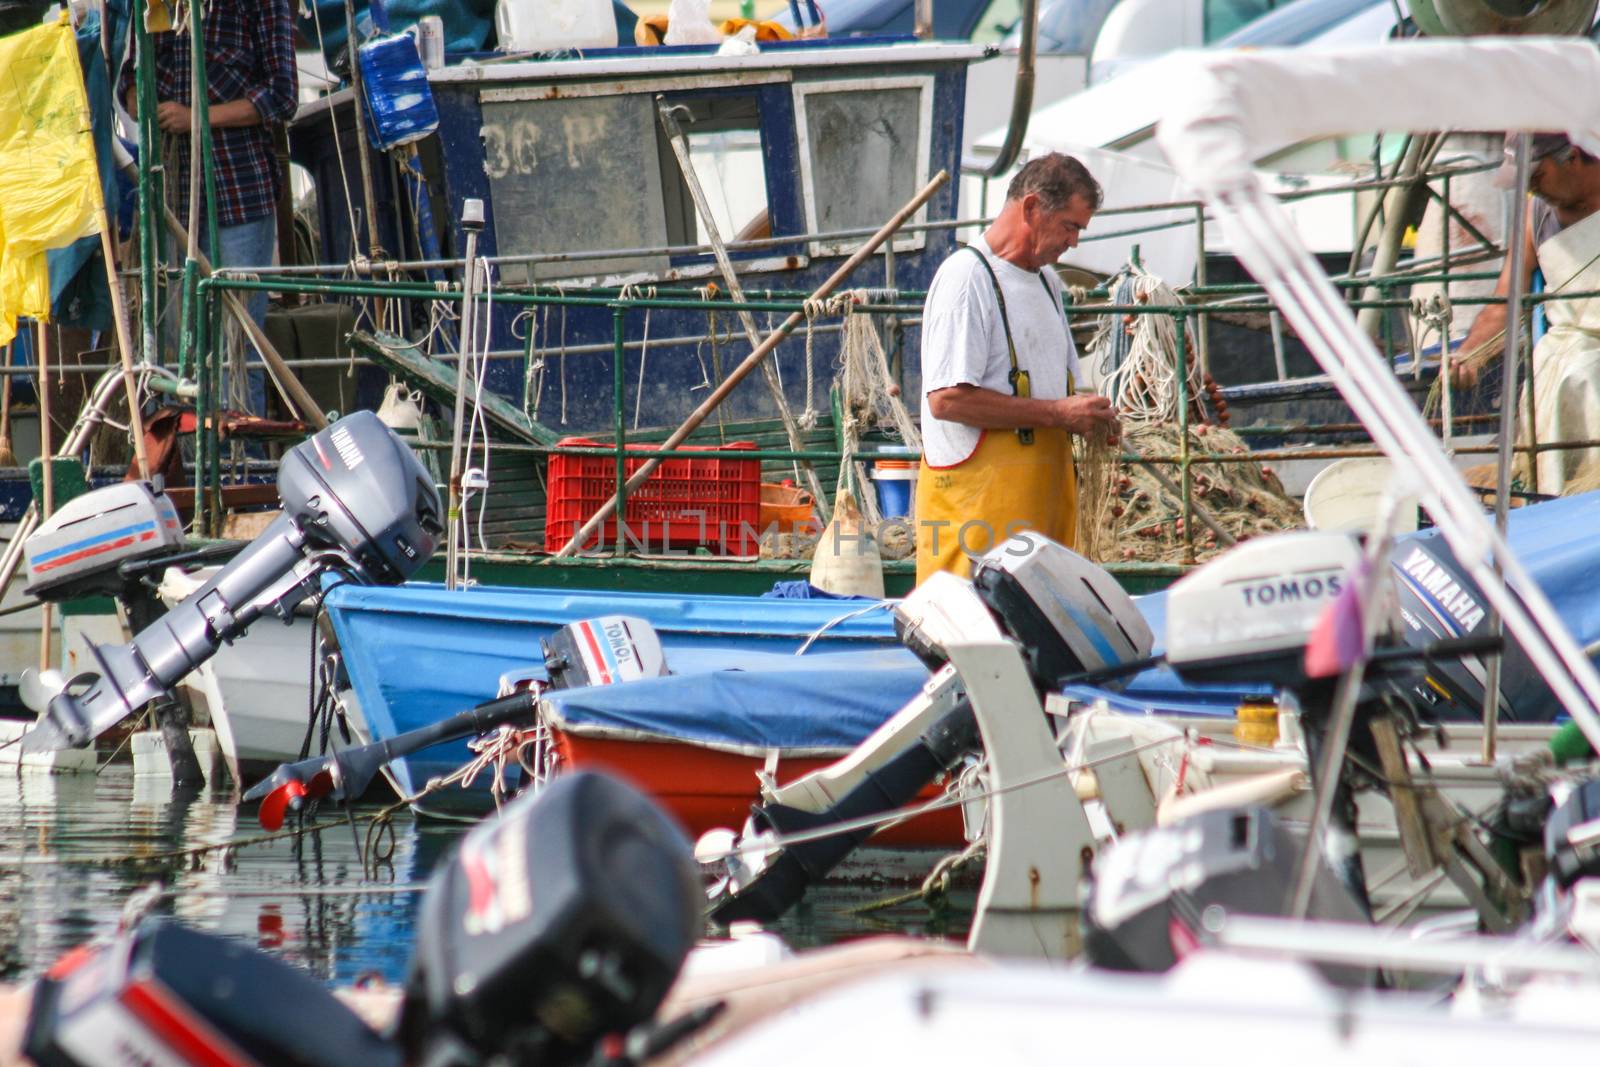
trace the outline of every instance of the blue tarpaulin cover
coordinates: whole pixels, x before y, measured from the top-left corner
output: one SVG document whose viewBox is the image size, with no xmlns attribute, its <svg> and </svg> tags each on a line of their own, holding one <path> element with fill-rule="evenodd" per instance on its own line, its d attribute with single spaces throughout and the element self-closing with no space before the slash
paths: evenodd
<svg viewBox="0 0 1600 1067">
<path fill-rule="evenodd" d="M 914 697 L 929 675 L 925 666 L 903 649 L 792 656 L 743 654 L 748 668 L 684 674 L 620 685 L 559 691 L 546 695 L 541 709 L 548 723 L 571 732 L 633 740 L 677 740 L 758 756 L 776 747 L 791 755 L 834 753 L 850 750 L 881 725 L 889 715 Z"/>
</svg>

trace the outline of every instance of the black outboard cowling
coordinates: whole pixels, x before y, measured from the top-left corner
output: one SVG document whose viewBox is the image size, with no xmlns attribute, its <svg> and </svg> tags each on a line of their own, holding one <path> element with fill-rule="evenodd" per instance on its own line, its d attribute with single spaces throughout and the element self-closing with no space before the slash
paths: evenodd
<svg viewBox="0 0 1600 1067">
<path fill-rule="evenodd" d="M 1480 589 L 1465 573 L 1443 537 L 1423 535 L 1395 546 L 1390 558 L 1402 624 L 1400 637 L 1409 646 L 1420 649 L 1444 640 L 1490 636 L 1488 603 Z M 1416 685 L 1415 694 L 1434 716 L 1449 721 L 1481 721 L 1487 669 L 1483 656 L 1470 654 L 1430 662 L 1426 678 Z M 1562 712 L 1558 700 L 1531 663 L 1520 643 L 1505 633 L 1500 676 L 1500 719 L 1509 722 L 1549 722 Z"/>
<path fill-rule="evenodd" d="M 1163 972 L 1176 964 L 1186 949 L 1203 942 L 1202 915 L 1213 905 L 1232 915 L 1283 916 L 1289 913 L 1299 861 L 1305 846 L 1304 834 L 1294 835 L 1265 808 L 1236 808 L 1201 813 L 1174 825 L 1125 836 L 1098 858 L 1085 913 L 1085 952 L 1092 963 L 1112 970 Z M 1319 857 L 1307 918 L 1338 921 L 1366 922 L 1363 906 Z M 1363 968 L 1323 966 L 1324 975 L 1337 984 L 1362 987 L 1373 984 L 1373 972 Z"/>
<path fill-rule="evenodd" d="M 701 930 L 702 887 L 689 843 L 665 814 L 634 788 L 606 775 L 584 772 L 564 776 L 508 805 L 501 817 L 468 833 L 452 860 L 434 877 L 426 896 L 398 1032 L 408 1063 L 440 1067 L 489 1063 L 558 1065 L 588 1061 L 601 1036 L 623 1033 L 653 1017 Z"/>
<path fill-rule="evenodd" d="M 385 584 L 403 583 L 432 554 L 444 530 L 442 507 L 430 475 L 405 443 L 368 410 L 348 415 L 283 456 L 276 480 L 283 511 L 304 530 L 308 544 L 344 551 L 360 565 L 369 580 Z"/>
</svg>

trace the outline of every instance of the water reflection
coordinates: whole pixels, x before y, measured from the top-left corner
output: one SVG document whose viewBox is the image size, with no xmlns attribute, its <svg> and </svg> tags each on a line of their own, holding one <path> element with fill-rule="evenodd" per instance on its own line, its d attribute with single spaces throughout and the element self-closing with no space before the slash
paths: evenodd
<svg viewBox="0 0 1600 1067">
<path fill-rule="evenodd" d="M 347 984 L 370 974 L 400 982 L 409 960 L 420 887 L 465 828 L 394 817 L 392 851 L 364 875 L 361 856 L 374 806 L 356 808 L 354 827 L 337 811 L 323 810 L 318 828 L 301 836 L 265 841 L 251 809 L 240 810 L 231 791 L 176 790 L 164 779 L 134 778 L 128 764 L 110 764 L 98 775 L 0 774 L 0 980 L 15 981 L 35 976 L 71 947 L 114 930 L 127 899 L 155 881 L 167 890 L 155 910 L 260 947 L 333 984 Z M 886 862 L 887 853 L 847 867 L 774 928 L 797 948 L 892 930 L 956 939 L 964 936 L 975 892 L 969 883 L 959 886 L 946 909 L 933 912 L 918 899 L 862 910 L 903 894 L 927 869 L 931 857 Z"/>
<path fill-rule="evenodd" d="M 265 842 L 251 812 L 240 812 L 231 793 L 174 789 L 169 781 L 134 777 L 129 766 L 112 764 L 97 775 L 0 777 L 0 979 L 13 980 L 34 976 L 72 946 L 113 930 L 128 896 L 155 881 L 167 889 L 156 910 L 257 945 L 328 981 L 344 984 L 368 973 L 399 981 L 409 955 L 416 894 L 402 890 L 421 884 L 458 830 L 418 832 L 408 814 L 396 817 L 393 854 L 365 879 L 355 832 L 347 821 L 324 816 L 320 828 L 302 836 Z M 356 809 L 362 821 L 376 809 Z"/>
</svg>

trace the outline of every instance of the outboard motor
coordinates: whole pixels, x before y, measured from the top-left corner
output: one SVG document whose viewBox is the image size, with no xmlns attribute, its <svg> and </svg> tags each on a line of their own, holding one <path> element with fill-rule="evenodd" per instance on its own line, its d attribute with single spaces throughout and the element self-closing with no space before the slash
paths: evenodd
<svg viewBox="0 0 1600 1067">
<path fill-rule="evenodd" d="M 184 549 L 184 534 L 171 499 L 146 482 L 123 482 L 84 493 L 58 508 L 23 544 L 29 579 L 25 592 L 41 600 L 61 600 L 96 595 L 122 596 L 126 584 L 118 569 L 125 562 L 176 553 Z"/>
<path fill-rule="evenodd" d="M 659 635 L 647 620 L 631 616 L 609 615 L 565 625 L 541 642 L 544 670 L 549 681 L 548 687 L 561 689 L 613 684 L 669 674 Z"/>
<path fill-rule="evenodd" d="M 670 819 L 634 788 L 602 774 L 582 772 L 560 778 L 539 794 L 523 796 L 464 837 L 453 857 L 435 873 L 422 905 L 417 942 L 398 1024 L 390 1036 L 374 1032 L 320 983 L 288 964 L 231 940 L 165 919 L 146 919 L 113 943 L 70 952 L 37 986 L 23 1044 L 26 1056 L 41 1067 L 123 1067 L 131 1063 L 256 1067 L 465 1067 L 494 1064 L 552 1067 L 595 1062 L 601 1038 L 627 1035 L 652 1051 L 687 1033 L 703 1014 L 648 1027 L 699 933 L 702 895 L 691 850 Z"/>
<path fill-rule="evenodd" d="M 244 802 L 260 801 L 257 817 L 264 829 L 277 831 L 289 811 L 302 811 L 306 803 L 328 797 L 349 802 L 361 796 L 384 767 L 395 760 L 436 745 L 485 734 L 504 726 L 533 724 L 542 692 L 583 686 L 606 685 L 669 674 L 658 633 L 646 619 L 612 614 L 565 625 L 542 642 L 544 665 L 509 671 L 501 675 L 499 696 L 463 712 L 373 743 L 347 747 L 279 767 L 244 793 Z"/>
<path fill-rule="evenodd" d="M 560 1067 L 589 1061 L 600 1038 L 637 1027 L 653 1018 L 701 930 L 703 893 L 690 846 L 670 818 L 634 788 L 602 774 L 581 772 L 558 777 L 538 793 L 522 795 L 498 820 L 481 824 L 464 837 L 454 858 L 433 880 L 422 905 L 419 936 L 406 989 L 398 1035 L 407 1063 L 432 1067 L 468 1067 L 492 1063 Z"/>
<path fill-rule="evenodd" d="M 1021 645 L 1029 670 L 1040 690 L 1058 687 L 1064 678 L 1108 674 L 1100 684 L 1120 689 L 1117 670 L 1150 654 L 1154 638 L 1142 613 L 1114 577 L 1102 567 L 1039 534 L 1024 531 L 975 562 L 971 585 L 1007 634 Z"/>
<path fill-rule="evenodd" d="M 1317 780 L 1337 677 L 1310 677 L 1306 664 L 1306 649 L 1321 618 L 1345 591 L 1362 559 L 1362 550 L 1353 534 L 1307 531 L 1250 540 L 1173 585 L 1168 594 L 1167 662 L 1179 676 L 1190 682 L 1264 681 L 1293 693 L 1298 700 L 1314 788 L 1334 790 L 1333 816 L 1323 845 L 1350 891 L 1366 901 L 1365 877 L 1356 840 L 1354 790 L 1347 774 L 1341 772 L 1333 783 Z M 1350 737 L 1350 750 L 1365 757 L 1365 766 L 1376 766 L 1379 760 L 1369 731 L 1355 728 Z M 1376 671 L 1363 685 L 1362 704 L 1371 707 L 1377 684 Z M 1388 583 L 1379 581 L 1374 595 L 1387 595 Z M 1392 609 L 1378 612 L 1386 622 L 1394 617 Z"/>
<path fill-rule="evenodd" d="M 1262 807 L 1206 811 L 1172 826 L 1151 829 L 1121 838 L 1097 858 L 1086 914 L 1085 952 L 1092 964 L 1114 970 L 1157 972 L 1168 970 L 1204 940 L 1203 915 L 1207 908 L 1218 907 L 1229 915 L 1280 916 L 1288 914 L 1304 842 Z M 1361 922 L 1367 919 L 1362 905 L 1319 858 L 1313 882 L 1308 918 L 1315 920 Z M 1325 977 L 1339 985 L 1370 988 L 1376 976 L 1370 969 L 1324 965 Z"/>
<path fill-rule="evenodd" d="M 233 1064 L 243 1067 L 334 1067 L 341 1064 L 401 1067 L 400 1049 L 373 1030 L 317 981 L 295 967 L 238 942 L 163 918 L 146 918 L 112 944 L 69 952 L 35 987 L 22 1047 L 28 1061 L 41 1067 L 118 1067 L 129 1064 L 206 1065 Z"/>
<path fill-rule="evenodd" d="M 1490 635 L 1488 603 L 1480 589 L 1464 572 L 1442 536 L 1423 536 L 1396 546 L 1391 558 L 1405 643 L 1419 650 L 1439 641 Z M 1441 720 L 1481 721 L 1488 667 L 1482 655 L 1465 655 L 1432 663 L 1414 688 L 1418 701 Z M 1503 722 L 1549 722 L 1562 712 L 1558 701 L 1516 640 L 1507 634 L 1501 656 L 1499 714 Z"/>
<path fill-rule="evenodd" d="M 282 457 L 277 484 L 284 511 L 260 536 L 197 591 L 124 645 L 90 647 L 99 669 L 68 680 L 55 670 L 23 675 L 23 699 L 40 714 L 38 724 L 23 737 L 24 751 L 88 746 L 96 736 L 155 699 L 168 695 L 172 686 L 271 608 L 284 617 L 313 592 L 323 570 L 339 570 L 361 581 L 397 585 L 415 572 L 431 555 L 443 530 L 441 504 L 430 477 L 408 448 L 370 412 L 359 412 L 338 421 Z"/>
<path fill-rule="evenodd" d="M 1009 637 L 1020 643 L 1032 679 L 1041 692 L 1057 686 L 1062 678 L 1116 672 L 1147 655 L 1154 639 L 1142 615 L 1114 578 L 1098 566 L 1041 535 L 1024 532 L 978 560 L 970 583 L 942 572 L 922 583 L 895 611 L 896 633 L 935 673 L 919 695 L 846 759 L 786 786 L 754 808 L 739 839 L 748 843 L 884 814 L 909 804 L 929 784 L 982 745 L 977 722 L 944 649 L 954 642 Z M 870 826 L 787 847 L 733 852 L 723 861 L 727 876 L 712 914 L 720 922 L 775 919 L 800 900 L 809 886 L 822 879 L 874 832 Z"/>
</svg>

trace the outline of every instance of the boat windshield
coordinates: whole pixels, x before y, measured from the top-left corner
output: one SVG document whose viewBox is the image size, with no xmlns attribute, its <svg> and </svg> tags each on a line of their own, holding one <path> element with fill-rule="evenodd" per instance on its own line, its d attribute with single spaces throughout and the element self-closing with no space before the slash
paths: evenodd
<svg viewBox="0 0 1600 1067">
<path fill-rule="evenodd" d="M 1304 44 L 1326 33 L 1342 23 L 1371 8 L 1389 5 L 1390 0 L 1297 0 L 1244 25 L 1233 33 L 1216 41 L 1215 47 L 1225 49 L 1248 47 L 1284 47 Z"/>
</svg>

